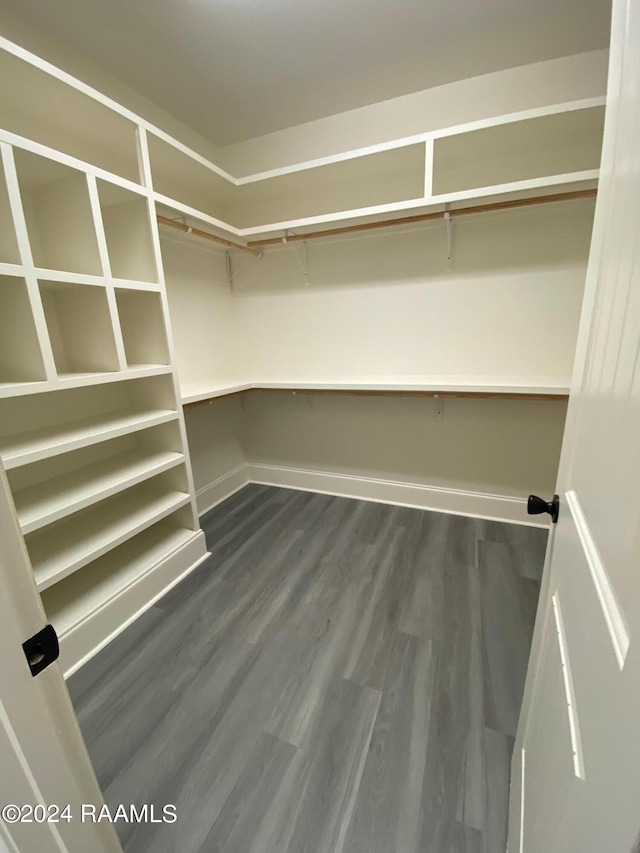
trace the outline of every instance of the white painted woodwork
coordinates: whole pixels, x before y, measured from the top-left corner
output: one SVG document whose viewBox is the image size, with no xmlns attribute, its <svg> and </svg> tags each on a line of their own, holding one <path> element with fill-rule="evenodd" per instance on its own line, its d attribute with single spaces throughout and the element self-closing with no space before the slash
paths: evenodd
<svg viewBox="0 0 640 853">
<path fill-rule="evenodd" d="M 103 804 L 102 796 L 83 742 L 59 664 L 53 663 L 36 678 L 32 678 L 21 644 L 44 627 L 46 619 L 13 510 L 11 496 L 4 472 L 0 463 L 0 576 L 2 583 L 0 602 L 0 640 L 3 651 L 3 676 L 0 683 L 0 798 L 4 803 L 42 804 L 69 803 L 74 813 L 78 815 L 81 803 Z M 65 850 L 91 850 L 97 853 L 115 853 L 121 849 L 112 825 L 74 822 L 1 824 L 0 837 L 11 851 L 28 850 L 34 853 L 58 853 Z"/>
<path fill-rule="evenodd" d="M 167 489 L 164 483 L 135 486 L 84 511 L 26 537 L 26 541 L 38 589 L 43 590 L 97 558 L 187 503 L 190 496 L 186 493 Z"/>
<path fill-rule="evenodd" d="M 114 278 L 137 281 L 158 282 L 158 277 L 153 252 L 148 212 L 145 199 L 139 195 L 132 193 L 115 184 L 104 181 L 98 181 L 98 192 L 108 252 L 111 273 Z"/>
<path fill-rule="evenodd" d="M 632 0 L 615 0 L 613 7 L 612 47 L 602 166 L 602 182 L 597 204 L 575 372 L 557 489 L 561 499 L 559 521 L 550 545 L 513 765 L 509 846 L 509 853 L 540 853 L 556 849 L 572 853 L 624 853 L 637 848 L 640 826 L 640 738 L 640 582 L 637 563 L 640 544 L 640 482 L 638 478 L 640 414 L 640 294 L 636 283 L 640 258 L 640 158 L 640 103 L 637 98 L 640 61 L 640 7 Z"/>
<path fill-rule="evenodd" d="M 93 651 L 96 637 L 100 637 L 103 646 L 184 577 L 186 565 L 189 573 L 202 559 L 202 532 L 196 533 L 190 529 L 190 523 L 179 512 L 144 531 L 88 566 L 85 571 L 77 572 L 44 591 L 41 597 L 48 616 L 58 627 L 61 650 L 61 666 L 67 677 L 86 661 L 88 647 Z"/>
<path fill-rule="evenodd" d="M 433 195 L 467 190 L 501 183 L 518 181 L 566 173 L 598 169 L 600 161 L 604 106 L 541 116 L 522 121 L 492 126 L 457 135 L 436 138 L 434 148 Z"/>
<path fill-rule="evenodd" d="M 360 391 L 429 394 L 494 394 L 535 395 L 539 396 L 556 395 L 560 397 L 569 393 L 569 387 L 552 378 L 542 377 L 532 377 L 525 380 L 518 377 L 500 377 L 497 382 L 494 376 L 438 376 L 402 375 L 372 376 L 358 376 L 318 377 L 297 379 L 293 377 L 275 380 L 243 377 L 191 383 L 183 386 L 182 401 L 184 405 L 252 390 L 264 389 L 302 391 Z"/>
<path fill-rule="evenodd" d="M 167 470 L 184 461 L 183 454 L 165 451 L 146 452 L 128 451 L 99 463 L 95 463 L 62 475 L 52 481 L 38 482 L 14 493 L 14 501 L 21 529 L 25 535 L 63 518 Z"/>
<path fill-rule="evenodd" d="M 36 267 L 98 275 L 102 273 L 85 175 L 53 161 L 18 150 L 15 159 L 32 256 Z"/>
<path fill-rule="evenodd" d="M 0 456 L 7 470 L 17 466 L 33 462 L 112 438 L 176 419 L 178 413 L 165 409 L 148 409 L 133 413 L 129 411 L 116 412 L 90 418 L 5 436 L 0 439 Z"/>
</svg>

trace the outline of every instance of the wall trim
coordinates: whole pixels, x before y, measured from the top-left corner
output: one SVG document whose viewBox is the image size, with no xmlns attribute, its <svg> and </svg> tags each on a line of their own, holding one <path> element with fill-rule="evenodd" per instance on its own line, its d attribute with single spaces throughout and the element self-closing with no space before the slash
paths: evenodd
<svg viewBox="0 0 640 853">
<path fill-rule="evenodd" d="M 329 472 L 252 463 L 246 465 L 247 482 L 277 486 L 397 505 L 538 527 L 547 528 L 549 524 L 532 521 L 526 512 L 526 499 L 494 494 L 442 488 L 428 485 L 387 480 Z"/>
<path fill-rule="evenodd" d="M 211 483 L 196 492 L 196 500 L 199 517 L 212 509 L 221 502 L 229 497 L 250 482 L 248 476 L 246 464 L 242 464 L 231 471 L 215 480 Z"/>
</svg>

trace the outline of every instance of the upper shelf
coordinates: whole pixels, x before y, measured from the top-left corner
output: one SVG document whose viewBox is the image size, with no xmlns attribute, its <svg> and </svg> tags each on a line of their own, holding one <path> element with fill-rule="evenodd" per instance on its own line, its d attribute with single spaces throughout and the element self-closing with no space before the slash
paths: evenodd
<svg viewBox="0 0 640 853">
<path fill-rule="evenodd" d="M 180 216 L 188 216 L 240 238 L 431 207 L 472 199 L 493 198 L 548 191 L 552 187 L 572 189 L 598 179 L 605 96 L 549 105 L 419 134 L 237 178 L 111 99 L 7 40 L 0 38 L 0 107 L 7 131 L 2 137 L 18 147 L 31 145 L 13 134 L 32 139 L 71 156 L 100 169 L 117 184 L 126 178 L 130 190 L 146 193 L 151 189 L 135 187 L 142 172 L 152 182 L 154 200 Z M 152 262 L 145 262 L 143 280 L 156 281 Z M 115 264 L 120 253 L 117 227 L 112 238 Z"/>
<path fill-rule="evenodd" d="M 325 377 L 273 380 L 242 378 L 230 378 L 192 383 L 182 387 L 181 400 L 186 405 L 254 390 L 286 391 L 308 393 L 394 394 L 401 395 L 415 394 L 431 396 L 499 397 L 504 398 L 566 399 L 569 393 L 569 382 L 563 383 L 558 380 L 544 377 L 429 376 L 368 376 L 340 378 Z"/>
</svg>

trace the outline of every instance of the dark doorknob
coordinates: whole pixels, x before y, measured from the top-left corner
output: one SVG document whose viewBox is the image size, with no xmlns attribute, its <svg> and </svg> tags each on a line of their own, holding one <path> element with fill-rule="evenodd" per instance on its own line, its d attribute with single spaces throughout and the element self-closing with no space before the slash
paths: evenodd
<svg viewBox="0 0 640 853">
<path fill-rule="evenodd" d="M 550 502 L 545 501 L 544 499 L 535 495 L 529 495 L 527 505 L 527 510 L 528 514 L 533 515 L 547 513 L 551 516 L 553 524 L 557 522 L 559 513 L 559 496 L 556 494 Z"/>
</svg>

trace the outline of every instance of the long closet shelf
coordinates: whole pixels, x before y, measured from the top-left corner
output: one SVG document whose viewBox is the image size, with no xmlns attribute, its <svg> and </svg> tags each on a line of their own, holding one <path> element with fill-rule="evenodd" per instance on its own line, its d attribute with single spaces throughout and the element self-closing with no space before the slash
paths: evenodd
<svg viewBox="0 0 640 853">
<path fill-rule="evenodd" d="M 176 466 L 184 461 L 184 456 L 180 453 L 165 451 L 148 452 L 133 450 L 110 458 L 102 462 L 81 468 L 46 483 L 39 483 L 15 492 L 14 501 L 22 533 L 26 535 L 153 477 Z"/>
<path fill-rule="evenodd" d="M 39 531 L 26 541 L 38 589 L 43 590 L 63 579 L 188 503 L 191 496 L 187 493 L 169 490 L 161 491 L 144 483 L 109 499 L 98 506 L 85 510 L 81 516 L 76 516 L 58 523 L 55 527 Z"/>
<path fill-rule="evenodd" d="M 196 535 L 193 530 L 175 528 L 168 520 L 141 533 L 97 560 L 80 572 L 44 591 L 42 598 L 47 615 L 61 638 L 154 570 L 156 566 L 190 541 Z"/>
<path fill-rule="evenodd" d="M 517 377 L 457 376 L 387 376 L 375 377 L 368 376 L 333 379 L 329 378 L 276 380 L 242 379 L 215 380 L 189 384 L 182 387 L 181 399 L 184 406 L 248 391 L 259 391 L 365 395 L 408 395 L 542 399 L 567 399 L 569 392 L 569 383 L 543 377 L 521 378 Z"/>
<path fill-rule="evenodd" d="M 67 452 L 174 420 L 178 418 L 178 411 L 158 408 L 134 412 L 129 411 L 110 413 L 77 421 L 7 436 L 0 437 L 0 457 L 7 470 Z"/>
</svg>

